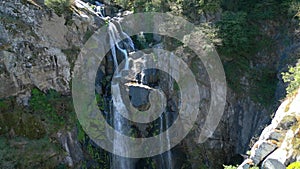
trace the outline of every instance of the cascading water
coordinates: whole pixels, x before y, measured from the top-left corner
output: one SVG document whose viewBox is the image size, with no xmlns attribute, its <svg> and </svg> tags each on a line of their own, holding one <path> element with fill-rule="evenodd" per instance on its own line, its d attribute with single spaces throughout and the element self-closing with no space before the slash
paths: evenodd
<svg viewBox="0 0 300 169">
<path fill-rule="evenodd" d="M 115 92 L 112 98 L 114 105 L 113 113 L 113 125 L 115 130 L 123 132 L 122 131 L 129 128 L 130 127 L 126 122 L 119 112 L 118 113 L 117 108 L 120 109 L 125 109 L 124 104 L 120 96 L 121 96 L 121 94 L 119 84 L 112 84 L 112 90 Z M 125 158 L 114 155 L 111 162 L 112 164 L 111 168 L 114 169 L 134 169 L 134 167 L 131 160 L 129 160 Z M 117 150 L 121 150 L 125 151 L 121 153 L 126 154 L 131 150 L 130 149 L 130 147 L 126 147 L 127 144 L 122 141 L 121 138 L 120 139 L 118 135 L 115 135 L 113 140 L 114 152 L 119 151 Z"/>
<path fill-rule="evenodd" d="M 160 155 L 161 159 L 160 157 L 160 169 L 170 169 L 174 168 L 172 166 L 172 156 L 171 151 L 168 151 Z M 160 132 L 164 131 L 164 129 L 168 127 L 168 118 L 163 119 L 163 115 L 161 115 L 160 118 Z M 160 136 L 161 142 L 166 141 L 167 141 L 168 145 L 167 143 L 168 147 L 169 145 L 168 149 L 170 149 L 170 145 L 169 133 L 168 130 L 165 131 L 168 137 L 167 138 L 169 139 L 165 140 L 162 140 L 162 139 Z M 163 147 L 159 147 L 161 148 L 162 151 L 163 149 Z"/>
<path fill-rule="evenodd" d="M 118 132 L 125 135 L 129 135 L 133 137 L 151 137 L 158 133 L 166 132 L 169 137 L 168 128 L 171 123 L 167 111 L 165 111 L 151 124 L 142 125 L 131 121 L 122 116 L 121 112 L 127 112 L 127 108 L 122 99 L 121 85 L 125 83 L 115 83 L 123 81 L 120 79 L 130 79 L 129 82 L 136 83 L 130 90 L 137 90 L 131 93 L 138 93 L 137 95 L 144 95 L 142 98 L 149 97 L 149 93 L 156 90 L 152 85 L 150 85 L 147 79 L 148 74 L 145 70 L 146 65 L 144 60 L 140 57 L 134 58 L 129 58 L 129 55 L 135 52 L 135 46 L 132 39 L 122 30 L 120 23 L 113 18 L 110 21 L 107 28 L 109 41 L 110 53 L 112 58 L 114 73 L 113 75 L 110 74 L 105 76 L 111 78 L 111 83 L 107 85 L 102 84 L 98 85 L 104 87 L 104 90 L 102 94 L 106 106 L 105 110 L 102 110 L 107 122 Z M 168 151 L 152 158 L 136 159 L 127 158 L 115 155 L 113 152 L 110 156 L 110 169 L 139 169 L 144 168 L 155 169 L 173 169 L 172 151 Z M 131 150 L 132 147 L 126 147 L 127 144 L 116 134 L 112 135 L 108 131 L 106 135 L 113 136 L 108 138 L 114 138 L 112 141 L 114 152 L 124 151 L 120 154 L 128 154 Z M 97 8 L 96 12 L 83 2 L 79 0 L 75 0 L 78 6 L 86 9 L 104 20 L 106 20 L 102 6 Z M 157 145 L 162 152 L 164 143 L 167 143 L 168 149 L 170 149 L 170 137 L 165 140 L 160 138 L 162 145 Z M 106 75 L 98 75 L 100 80 L 96 83 L 102 83 L 102 76 Z M 123 60 L 125 66 L 120 66 L 120 60 Z M 143 90 L 149 92 L 141 93 L 138 92 Z M 154 87 L 159 89 L 159 86 Z M 163 93 L 160 93 L 162 98 Z M 132 66 L 129 62 L 134 64 Z"/>
<path fill-rule="evenodd" d="M 120 34 L 117 29 L 114 23 L 110 22 L 108 28 L 111 51 L 113 58 L 115 69 L 115 74 L 116 76 L 120 76 L 119 72 L 118 67 L 117 53 L 116 49 L 120 51 L 124 57 L 125 61 L 125 66 L 124 70 L 128 70 L 129 67 L 128 56 L 126 49 L 123 49 L 120 47 L 118 42 L 122 39 L 120 36 Z M 126 34 L 123 32 L 121 32 L 121 34 Z"/>
<path fill-rule="evenodd" d="M 145 68 L 145 64 L 142 63 L 142 59 L 138 61 L 133 61 L 133 57 L 129 59 L 129 52 L 135 51 L 134 44 L 132 40 L 122 29 L 120 25 L 117 21 L 111 21 L 108 25 L 109 45 L 110 43 L 111 56 L 113 60 L 114 70 L 114 75 L 113 75 L 110 88 L 112 92 L 108 98 L 113 102 L 109 112 L 110 116 L 107 117 L 109 122 L 115 130 L 122 134 L 127 133 L 133 129 L 136 133 L 143 133 L 138 135 L 143 137 L 147 137 L 152 134 L 145 131 L 147 127 L 139 127 L 138 128 L 139 124 L 135 124 L 122 116 L 120 112 L 128 112 L 127 108 L 122 99 L 122 94 L 120 85 L 125 85 L 115 82 L 123 82 L 119 79 L 125 79 L 126 75 L 124 76 L 122 72 L 127 71 L 127 76 L 129 74 L 131 82 L 140 83 L 140 85 L 136 85 L 137 88 L 144 88 L 148 90 L 154 90 L 147 86 L 147 81 L 144 80 L 147 75 L 143 69 Z M 137 163 L 144 160 L 133 159 L 122 157 L 112 154 L 110 164 L 111 162 L 111 169 L 139 169 L 141 165 L 144 168 L 151 168 L 149 164 L 145 162 L 142 165 Z M 172 155 L 171 151 L 168 151 L 158 156 L 159 160 L 156 164 L 155 168 L 162 169 L 172 169 Z M 114 147 L 113 148 L 115 152 L 120 151 L 125 151 L 121 154 L 128 154 L 130 151 L 130 147 L 126 147 L 126 143 L 120 139 L 118 135 L 113 135 L 114 140 L 112 142 Z M 167 129 L 169 125 L 169 121 L 168 116 L 162 113 L 157 121 L 158 125 L 156 129 L 152 129 L 160 132 L 166 131 L 167 135 L 169 134 Z M 124 67 L 120 68 L 119 60 L 123 59 Z M 170 146 L 170 139 L 165 140 L 161 140 L 161 142 L 167 142 L 168 146 Z M 129 60 L 133 63 L 133 65 L 129 65 Z M 140 65 L 134 65 L 139 61 Z M 128 72 L 131 71 L 131 76 Z M 136 128 L 132 129 L 134 125 Z M 136 79 L 132 79 L 133 76 Z M 158 146 L 164 146 L 162 144 Z M 161 151 L 163 148 L 161 147 Z"/>
</svg>

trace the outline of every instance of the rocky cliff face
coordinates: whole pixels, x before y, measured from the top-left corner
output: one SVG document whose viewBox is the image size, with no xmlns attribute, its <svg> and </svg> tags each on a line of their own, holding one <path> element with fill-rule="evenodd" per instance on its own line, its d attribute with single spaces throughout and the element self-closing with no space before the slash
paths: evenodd
<svg viewBox="0 0 300 169">
<path fill-rule="evenodd" d="M 43 91 L 51 89 L 64 93 L 70 93 L 71 69 L 72 63 L 76 58 L 76 56 L 83 44 L 88 32 L 93 30 L 97 27 L 96 22 L 92 16 L 82 11 L 79 13 L 74 12 L 71 18 L 60 17 L 51 10 L 42 4 L 36 5 L 31 4 L 26 1 L 2 1 L 0 7 L 1 18 L 0 27 L 1 37 L 0 41 L 1 55 L 0 61 L 1 77 L 0 97 L 17 96 L 24 99 L 24 105 L 28 104 L 26 100 L 29 96 L 29 92 L 32 87 L 36 87 Z"/>
<path fill-rule="evenodd" d="M 295 96 L 288 98 L 281 104 L 276 113 L 270 125 L 265 128 L 261 134 L 258 141 L 254 145 L 251 149 L 250 157 L 238 168 L 245 169 L 250 168 L 251 165 L 258 165 L 266 169 L 284 169 L 291 163 L 300 160 L 299 148 L 300 144 L 299 140 L 300 136 L 299 128 L 300 108 L 300 96 L 299 91 Z"/>
<path fill-rule="evenodd" d="M 49 100 L 47 101 L 48 106 L 38 103 L 38 106 L 45 110 L 39 113 L 28 109 L 29 103 L 32 93 L 32 88 L 37 88 L 42 91 L 46 91 L 53 90 L 65 95 L 70 95 L 70 87 L 73 65 L 82 46 L 87 39 L 94 30 L 104 23 L 104 21 L 95 17 L 81 6 L 73 6 L 73 10 L 72 17 L 59 16 L 52 10 L 39 1 L 8 0 L 0 1 L 0 83 L 1 113 L 0 117 L 1 125 L 1 144 L 2 148 L 1 155 L 1 161 L 5 158 L 4 162 L 0 164 L 1 168 L 29 168 L 33 167 L 44 168 L 49 168 L 57 167 L 59 164 L 71 167 L 75 167 L 83 158 L 82 148 L 78 141 L 77 133 L 78 129 L 73 127 L 77 120 L 72 120 L 72 108 L 68 110 L 65 109 L 68 104 L 62 103 L 68 100 L 66 96 L 63 100 L 59 101 L 64 108 L 59 112 L 66 113 L 66 119 L 70 120 L 69 124 L 65 123 L 63 127 L 58 125 L 63 121 L 62 114 L 60 120 L 52 118 L 59 114 L 58 106 L 50 118 L 46 112 L 51 110 Z M 39 164 L 39 161 L 48 161 L 53 164 Z M 15 151 L 7 147 L 19 145 Z M 16 98 L 18 104 L 15 104 L 15 99 L 7 102 L 11 98 Z M 5 141 L 6 135 L 10 139 L 9 143 Z M 18 156 L 16 160 L 9 160 L 14 156 Z M 24 152 L 20 149 L 24 149 L 28 152 L 24 154 Z M 19 136 L 25 137 L 18 140 Z M 57 146 L 58 142 L 62 147 Z"/>
</svg>

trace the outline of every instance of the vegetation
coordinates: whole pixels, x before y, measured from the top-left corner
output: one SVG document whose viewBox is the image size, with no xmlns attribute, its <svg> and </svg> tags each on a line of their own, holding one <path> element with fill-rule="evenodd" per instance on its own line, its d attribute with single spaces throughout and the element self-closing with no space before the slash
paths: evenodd
<svg viewBox="0 0 300 169">
<path fill-rule="evenodd" d="M 249 25 L 247 16 L 248 17 L 246 12 L 240 11 L 236 13 L 230 12 L 231 11 L 227 11 L 223 13 L 222 19 L 217 25 L 219 29 L 219 35 L 222 40 L 222 45 L 220 48 L 221 53 L 225 55 L 230 58 L 236 58 L 244 60 L 245 59 L 251 54 L 255 53 L 256 49 L 256 42 L 255 38 L 259 33 L 256 27 L 251 25 Z"/>
<path fill-rule="evenodd" d="M 224 169 L 237 169 L 238 167 L 239 166 L 235 166 L 229 165 L 230 166 L 223 165 Z M 255 167 L 250 167 L 250 169 L 259 169 L 259 167 L 253 166 Z"/>
<path fill-rule="evenodd" d="M 238 166 L 234 166 L 230 165 L 226 166 L 227 165 L 223 165 L 224 169 L 237 169 Z"/>
<path fill-rule="evenodd" d="M 154 11 L 161 12 L 171 12 L 184 17 L 196 24 L 200 25 L 201 17 L 221 11 L 221 19 L 213 23 L 202 24 L 203 31 L 209 36 L 210 40 L 215 44 L 223 62 L 230 87 L 238 92 L 251 91 L 250 95 L 253 100 L 261 103 L 267 105 L 273 97 L 276 85 L 276 72 L 272 71 L 272 67 L 268 67 L 261 63 L 259 57 L 255 57 L 258 52 L 267 49 L 272 50 L 274 45 L 273 35 L 268 35 L 264 30 L 265 22 L 276 22 L 280 24 L 282 19 L 298 19 L 300 16 L 300 2 L 297 0 L 267 0 L 263 1 L 257 0 L 239 0 L 237 1 L 231 0 L 117 0 L 111 0 L 115 3 L 125 8 L 137 12 L 150 12 Z M 82 145 L 86 155 L 90 157 L 93 161 L 105 168 L 109 168 L 109 154 L 95 146 L 85 133 L 79 123 L 77 122 L 71 101 L 71 97 L 62 95 L 56 91 L 50 90 L 44 93 L 36 88 L 32 90 L 30 104 L 28 108 L 19 106 L 14 102 L 15 98 L 4 99 L 0 100 L 0 168 L 34 168 L 38 167 L 43 168 L 48 167 L 53 168 L 58 165 L 57 157 L 61 154 L 61 148 L 51 139 L 51 135 L 55 133 L 59 130 L 70 129 L 76 125 L 78 130 L 78 140 Z M 282 73 L 284 82 L 288 83 L 287 94 L 292 96 L 300 87 L 300 60 L 297 65 L 289 68 L 288 72 Z M 54 9 L 55 13 L 60 16 L 71 17 L 73 0 L 45 0 L 45 4 L 50 8 Z M 31 31 L 30 27 L 22 21 L 11 17 L 6 17 L 0 16 L 0 20 L 5 23 L 4 25 L 6 29 L 16 34 L 20 31 Z M 153 40 L 153 35 L 145 33 L 144 35 L 136 36 L 136 46 L 141 49 L 150 47 L 149 45 Z M 64 51 L 73 67 L 77 54 L 81 51 L 77 46 L 62 50 Z M 107 108 L 105 101 L 100 95 L 96 95 L 99 109 L 103 111 Z M 167 37 L 163 37 L 168 47 L 168 42 L 177 47 L 181 44 Z M 296 162 L 289 165 L 288 169 L 296 169 L 300 167 L 300 162 Z M 88 30 L 84 37 L 84 42 L 93 34 L 93 30 Z M 192 69 L 197 71 L 198 65 L 193 62 Z M 238 167 L 232 166 L 224 166 L 225 169 L 235 169 Z M 178 85 L 174 83 L 174 90 L 179 91 Z M 87 168 L 88 163 L 83 163 L 82 168 Z M 293 140 L 299 145 L 299 137 Z M 146 162 L 152 165 L 151 160 Z M 246 82 L 241 81 L 245 78 Z"/>
<path fill-rule="evenodd" d="M 290 164 L 287 168 L 288 169 L 300 169 L 300 162 L 298 161 L 299 162 L 294 162 Z"/>
<path fill-rule="evenodd" d="M 55 13 L 60 16 L 61 16 L 66 13 L 70 13 L 71 11 L 71 7 L 74 2 L 74 0 L 45 0 L 45 5 L 49 7 L 50 8 L 54 9 Z"/>
<path fill-rule="evenodd" d="M 74 128 L 75 114 L 70 103 L 70 97 L 60 95 L 60 94 L 52 90 L 44 93 L 35 88 L 32 91 L 31 95 L 30 106 L 26 107 L 19 105 L 14 97 L 0 100 L 0 164 L 0 168 L 56 168 L 64 157 L 65 156 L 64 151 L 57 141 L 53 138 L 59 130 Z"/>
<path fill-rule="evenodd" d="M 65 25 L 70 25 L 74 22 L 72 20 L 73 10 L 72 6 L 74 2 L 74 0 L 45 0 L 45 5 L 50 8 L 54 10 L 55 13 L 59 16 L 64 16 L 65 20 Z"/>
<path fill-rule="evenodd" d="M 288 83 L 288 88 L 287 86 L 286 91 L 288 95 L 289 96 L 294 95 L 300 87 L 300 62 L 299 60 L 295 67 L 290 67 L 288 72 L 282 73 L 282 76 L 285 83 Z"/>
<path fill-rule="evenodd" d="M 39 90 L 35 88 L 32 91 L 32 96 L 30 100 L 30 107 L 33 112 L 39 114 L 43 120 L 45 120 L 48 124 L 57 129 L 63 126 L 67 123 L 72 124 L 75 120 L 74 112 L 71 100 L 71 98 L 62 97 L 59 93 L 53 90 L 49 90 L 48 93 L 44 93 Z"/>
<path fill-rule="evenodd" d="M 256 56 L 258 52 L 266 51 L 267 50 L 272 51 L 275 46 L 275 42 L 271 35 L 263 29 L 263 23 L 270 21 L 280 23 L 282 19 L 290 20 L 294 18 L 298 18 L 300 14 L 300 3 L 296 0 L 285 0 L 281 1 L 273 0 L 262 1 L 256 0 L 252 1 L 244 0 L 237 1 L 229 0 L 161 0 L 115 0 L 114 2 L 121 6 L 136 12 L 144 12 L 155 11 L 164 12 L 168 11 L 184 17 L 198 25 L 202 15 L 212 14 L 222 10 L 221 19 L 214 23 L 210 23 L 200 26 L 210 31 L 204 31 L 217 46 L 217 50 L 221 58 L 224 65 L 227 80 L 230 87 L 241 93 L 250 92 L 252 100 L 262 103 L 263 106 L 268 106 L 274 98 L 274 93 L 277 82 L 276 72 L 272 71 L 275 67 L 265 66 L 250 66 L 250 64 L 259 65 L 264 65 L 260 59 Z M 151 41 L 151 35 L 145 35 L 145 42 Z M 240 80 L 244 78 L 247 82 L 247 86 Z M 143 41 L 139 40 L 137 46 L 147 46 L 139 44 Z"/>
<path fill-rule="evenodd" d="M 0 136 L 0 168 L 10 169 L 15 168 L 54 168 L 59 165 L 59 158 L 62 158 L 61 154 L 64 154 L 60 151 L 62 151 L 57 144 L 51 143 L 50 139 L 46 137 L 45 138 L 32 140 L 22 137 L 18 137 L 9 140 L 3 136 Z"/>
</svg>

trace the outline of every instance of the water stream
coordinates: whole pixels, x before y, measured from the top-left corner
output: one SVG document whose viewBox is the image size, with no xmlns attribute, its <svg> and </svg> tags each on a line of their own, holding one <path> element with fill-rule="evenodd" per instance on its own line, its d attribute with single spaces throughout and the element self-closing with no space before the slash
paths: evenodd
<svg viewBox="0 0 300 169">
<path fill-rule="evenodd" d="M 139 136 L 148 137 L 151 133 L 146 134 L 145 129 L 147 127 L 138 128 L 139 124 L 134 124 L 129 120 L 123 117 L 120 112 L 126 112 L 128 111 L 121 96 L 122 94 L 120 85 L 125 85 L 123 84 L 113 83 L 113 79 L 118 78 L 120 79 L 125 78 L 122 72 L 131 70 L 130 71 L 135 75 L 131 76 L 131 80 L 141 84 L 143 84 L 139 86 L 145 86 L 148 88 L 152 88 L 147 86 L 147 81 L 144 81 L 146 74 L 143 68 L 146 65 L 129 65 L 129 60 L 132 60 L 132 58 L 129 59 L 129 54 L 135 51 L 133 40 L 125 33 L 117 20 L 111 19 L 109 23 L 107 28 L 108 32 L 111 55 L 114 67 L 114 73 L 111 84 L 110 89 L 114 94 L 109 94 L 105 96 L 105 100 L 111 100 L 110 103 L 111 104 L 107 121 L 109 121 L 113 128 L 120 133 L 125 134 L 132 130 L 136 133 L 144 133 L 144 134 L 138 134 Z M 110 159 L 111 169 L 140 169 L 141 164 L 136 164 L 140 161 L 147 161 L 142 159 L 132 159 L 118 156 L 112 154 Z M 160 155 L 158 155 L 159 159 L 156 163 L 155 168 L 162 169 L 172 169 L 172 155 L 171 150 Z M 114 135 L 113 146 L 114 151 L 120 150 L 124 151 L 123 154 L 130 152 L 130 147 L 124 147 L 127 144 L 117 136 L 119 135 Z M 152 131 L 159 130 L 158 133 L 164 132 L 169 125 L 169 120 L 167 115 L 161 114 L 157 121 L 158 121 L 158 126 L 156 126 L 156 129 L 152 129 Z M 142 164 L 143 168 L 154 168 L 149 164 L 145 162 Z M 170 146 L 170 139 L 160 141 L 164 142 L 168 141 Z M 120 66 L 120 62 L 124 62 L 124 66 Z M 136 77 L 133 80 L 132 77 Z M 132 62 L 133 64 L 136 62 Z M 161 146 L 161 150 L 163 149 Z"/>
</svg>

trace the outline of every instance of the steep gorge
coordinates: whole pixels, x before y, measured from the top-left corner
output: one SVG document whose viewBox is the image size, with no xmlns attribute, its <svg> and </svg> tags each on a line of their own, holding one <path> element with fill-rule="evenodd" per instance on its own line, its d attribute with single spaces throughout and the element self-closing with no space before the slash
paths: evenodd
<svg viewBox="0 0 300 169">
<path fill-rule="evenodd" d="M 78 5 L 73 12 L 71 19 L 66 17 L 61 17 L 42 4 L 38 6 L 22 1 L 13 2 L 6 0 L 1 2 L 0 8 L 1 16 L 0 29 L 1 37 L 0 41 L 1 55 L 0 61 L 1 85 L 0 89 L 1 105 L 1 127 L 1 138 L 3 146 L 14 147 L 15 155 L 25 149 L 32 155 L 25 155 L 28 159 L 18 158 L 18 163 L 1 158 L 0 166 L 4 168 L 45 167 L 53 168 L 60 165 L 78 168 L 85 166 L 89 168 L 109 168 L 110 161 L 108 153 L 98 147 L 87 137 L 76 123 L 74 115 L 70 115 L 72 111 L 63 100 L 70 99 L 71 81 L 75 60 L 88 37 L 99 27 L 105 25 L 105 21 L 97 17 L 83 6 Z M 212 136 L 204 144 L 198 144 L 196 140 L 200 133 L 208 108 L 210 91 L 207 74 L 200 60 L 184 46 L 172 46 L 172 41 L 168 38 L 157 36 L 155 45 L 167 48 L 176 48 L 172 51 L 184 60 L 190 67 L 195 69 L 197 82 L 201 85 L 200 93 L 203 100 L 199 116 L 194 129 L 182 142 L 171 151 L 173 155 L 172 164 L 164 164 L 176 168 L 222 168 L 222 164 L 237 164 L 242 162 L 240 154 L 245 154 L 249 147 L 249 142 L 254 135 L 258 135 L 271 120 L 271 116 L 279 103 L 272 100 L 264 100 L 268 105 L 263 104 L 252 95 L 264 95 L 265 90 L 256 90 L 254 82 L 260 82 L 268 78 L 272 80 L 279 81 L 275 93 L 277 101 L 285 95 L 285 86 L 281 78 L 281 72 L 288 70 L 288 64 L 294 64 L 299 57 L 297 48 L 299 43 L 298 28 L 292 21 L 281 20 L 277 22 L 264 22 L 260 28 L 274 40 L 276 45 L 268 50 L 264 48 L 255 54 L 251 60 L 252 68 L 266 67 L 273 71 L 265 77 L 257 71 L 257 79 L 251 80 L 256 75 L 242 74 L 240 81 L 244 89 L 241 93 L 232 86 L 228 87 L 226 108 L 220 124 Z M 47 104 L 44 110 L 32 110 L 32 98 L 39 96 L 43 98 L 43 93 L 35 94 L 36 88 L 45 93 L 54 90 L 62 94 L 60 104 L 54 104 L 54 115 L 49 118 L 52 120 L 58 118 L 58 123 L 63 122 L 57 129 L 52 129 L 56 122 L 52 126 L 47 123 Z M 167 94 L 171 102 L 169 109 L 174 112 L 177 108 L 179 100 L 176 94 L 173 79 L 164 74 L 160 74 L 154 71 L 148 71 L 144 76 L 148 82 L 162 87 L 167 91 L 172 91 Z M 99 92 L 105 93 L 106 82 L 113 73 L 117 58 L 108 55 L 103 62 L 104 66 L 100 66 L 102 77 Z M 159 160 L 166 158 L 169 154 L 163 154 L 163 158 L 157 156 L 150 159 L 142 159 L 135 165 L 146 166 L 157 165 L 164 162 Z M 49 151 L 53 153 L 47 154 L 42 148 L 39 153 L 34 151 L 35 142 L 42 142 Z M 203 21 L 219 20 L 220 13 L 201 16 Z M 32 137 L 30 129 L 43 131 L 41 128 L 47 128 L 39 135 Z M 39 154 L 43 157 L 34 162 L 34 154 Z M 235 66 L 230 64 L 231 58 L 225 61 L 230 68 Z M 45 101 L 52 103 L 51 96 L 47 95 Z M 54 161 L 51 165 L 45 162 L 49 158 Z M 19 128 L 28 128 L 28 131 L 23 131 Z M 285 161 L 285 166 L 295 158 L 289 161 Z M 60 116 L 69 120 L 60 120 Z M 20 124 L 16 119 L 22 119 Z M 31 122 L 37 126 L 30 126 Z M 280 28 L 287 31 L 283 33 Z M 270 86 L 262 86 L 263 89 Z M 8 148 L 7 152 L 13 152 Z M 22 164 L 22 160 L 28 161 Z M 135 44 L 139 42 L 134 39 Z M 52 159 L 53 154 L 56 159 Z"/>
</svg>

